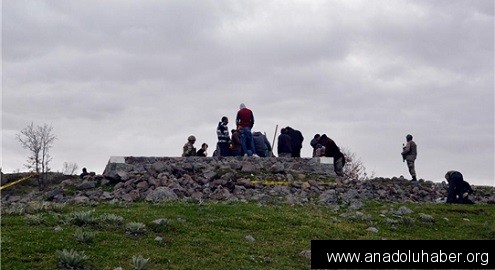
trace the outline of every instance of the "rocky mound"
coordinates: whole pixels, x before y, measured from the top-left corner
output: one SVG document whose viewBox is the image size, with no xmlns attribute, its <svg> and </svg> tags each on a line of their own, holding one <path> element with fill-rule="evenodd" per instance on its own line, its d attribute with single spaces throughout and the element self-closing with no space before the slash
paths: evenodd
<svg viewBox="0 0 495 270">
<path fill-rule="evenodd" d="M 401 178 L 376 178 L 368 180 L 347 179 L 339 178 L 334 174 L 331 160 L 315 158 L 304 159 L 280 158 L 232 157 L 206 158 L 198 157 L 178 158 L 156 157 L 112 157 L 102 175 L 89 175 L 82 179 L 70 177 L 44 191 L 33 190 L 25 195 L 2 191 L 2 204 L 34 201 L 51 201 L 65 203 L 94 203 L 110 201 L 123 201 L 127 202 L 144 201 L 154 202 L 171 201 L 190 201 L 199 202 L 212 200 L 219 201 L 239 201 L 246 202 L 302 204 L 310 203 L 323 204 L 339 204 L 358 205 L 368 200 L 407 202 L 444 202 L 447 192 L 447 184 L 421 180 L 414 182 Z M 475 192 L 471 197 L 476 203 L 495 204 L 495 187 L 473 186 Z"/>
</svg>

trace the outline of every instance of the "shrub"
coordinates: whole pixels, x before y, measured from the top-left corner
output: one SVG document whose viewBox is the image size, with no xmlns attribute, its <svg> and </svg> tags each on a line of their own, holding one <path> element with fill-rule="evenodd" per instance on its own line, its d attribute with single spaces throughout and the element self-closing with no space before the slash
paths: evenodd
<svg viewBox="0 0 495 270">
<path fill-rule="evenodd" d="M 76 225 L 79 226 L 95 224 L 96 220 L 93 215 L 94 211 L 92 210 L 88 211 L 84 211 L 76 212 L 72 213 L 71 218 L 71 222 Z"/>
<path fill-rule="evenodd" d="M 107 224 L 118 226 L 122 225 L 124 220 L 124 218 L 120 216 L 113 214 L 109 214 L 105 213 L 99 217 L 99 219 L 102 223 Z"/>
<path fill-rule="evenodd" d="M 54 212 L 58 213 L 62 213 L 64 211 L 66 204 L 64 203 L 52 203 L 51 207 Z"/>
<path fill-rule="evenodd" d="M 24 215 L 26 211 L 25 206 L 22 204 L 13 204 L 6 208 L 2 207 L 2 213 L 9 215 Z"/>
<path fill-rule="evenodd" d="M 28 225 L 39 225 L 43 223 L 43 218 L 42 214 L 31 215 L 29 214 L 25 216 L 25 220 Z"/>
<path fill-rule="evenodd" d="M 132 257 L 133 267 L 134 270 L 141 270 L 145 269 L 149 260 L 149 258 L 145 258 L 141 255 L 137 256 L 134 256 Z"/>
<path fill-rule="evenodd" d="M 76 240 L 82 243 L 88 243 L 92 242 L 94 238 L 96 233 L 94 232 L 79 230 L 78 229 L 74 235 L 76 238 Z"/>
<path fill-rule="evenodd" d="M 142 223 L 136 222 L 131 222 L 127 224 L 126 225 L 126 232 L 132 235 L 140 235 L 145 234 L 146 230 L 146 225 Z"/>
<path fill-rule="evenodd" d="M 74 250 L 68 250 L 64 249 L 64 250 L 58 252 L 59 265 L 65 268 L 66 269 L 82 269 L 84 266 L 85 261 L 89 258 L 87 255 L 85 255 L 84 251 L 79 252 Z"/>
<path fill-rule="evenodd" d="M 374 177 L 374 173 L 373 172 L 370 176 L 366 171 L 366 169 L 362 162 L 350 149 L 344 147 L 340 150 L 344 155 L 346 162 L 344 166 L 344 178 L 350 180 L 367 180 Z"/>
</svg>

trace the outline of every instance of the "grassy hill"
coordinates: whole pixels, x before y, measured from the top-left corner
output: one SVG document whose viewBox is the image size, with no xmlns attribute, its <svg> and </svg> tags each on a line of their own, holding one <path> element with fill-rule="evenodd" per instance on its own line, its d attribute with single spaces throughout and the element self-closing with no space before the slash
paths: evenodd
<svg viewBox="0 0 495 270">
<path fill-rule="evenodd" d="M 26 206 L 2 207 L 1 232 L 1 269 L 103 269 L 138 269 L 138 258 L 133 265 L 133 257 L 141 256 L 149 260 L 143 269 L 310 269 L 310 259 L 307 252 L 311 247 L 311 240 L 336 239 L 491 239 L 495 239 L 495 207 L 491 205 L 458 205 L 368 202 L 358 210 L 347 206 L 323 206 L 315 205 L 293 206 L 285 204 L 233 203 L 174 203 L 152 204 L 142 202 L 131 204 L 119 203 L 82 206 L 34 202 Z M 64 249 L 75 253 L 61 255 Z"/>
</svg>

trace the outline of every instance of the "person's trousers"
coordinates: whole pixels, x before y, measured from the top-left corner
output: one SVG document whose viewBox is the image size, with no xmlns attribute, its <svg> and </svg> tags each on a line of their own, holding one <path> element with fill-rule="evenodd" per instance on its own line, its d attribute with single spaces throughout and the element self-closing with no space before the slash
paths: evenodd
<svg viewBox="0 0 495 270">
<path fill-rule="evenodd" d="M 416 177 L 415 166 L 414 161 L 411 161 L 407 160 L 406 163 L 407 161 L 407 166 L 409 170 L 410 175 L 414 178 Z"/>
<path fill-rule="evenodd" d="M 344 176 L 343 170 L 344 164 L 344 157 L 341 157 L 337 159 L 334 158 L 334 169 L 335 173 L 339 176 Z"/>
<path fill-rule="evenodd" d="M 255 149 L 254 140 L 251 131 L 251 129 L 247 127 L 242 127 L 240 131 L 241 131 L 241 143 L 243 152 L 249 156 L 251 156 L 256 153 Z"/>
<path fill-rule="evenodd" d="M 226 143 L 222 142 L 219 142 L 218 145 L 220 152 L 220 156 L 229 156 L 230 152 L 229 154 L 229 144 L 225 142 Z"/>
</svg>

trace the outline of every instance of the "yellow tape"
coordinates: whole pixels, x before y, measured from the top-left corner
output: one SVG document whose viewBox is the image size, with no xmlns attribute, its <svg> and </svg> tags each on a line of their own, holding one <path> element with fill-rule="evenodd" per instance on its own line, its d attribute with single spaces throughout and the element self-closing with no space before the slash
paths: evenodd
<svg viewBox="0 0 495 270">
<path fill-rule="evenodd" d="M 30 175 L 28 176 L 15 181 L 0 187 L 0 190 L 4 190 L 2 189 L 15 185 L 32 177 L 35 176 L 40 175 L 35 173 L 35 174 Z"/>
</svg>

